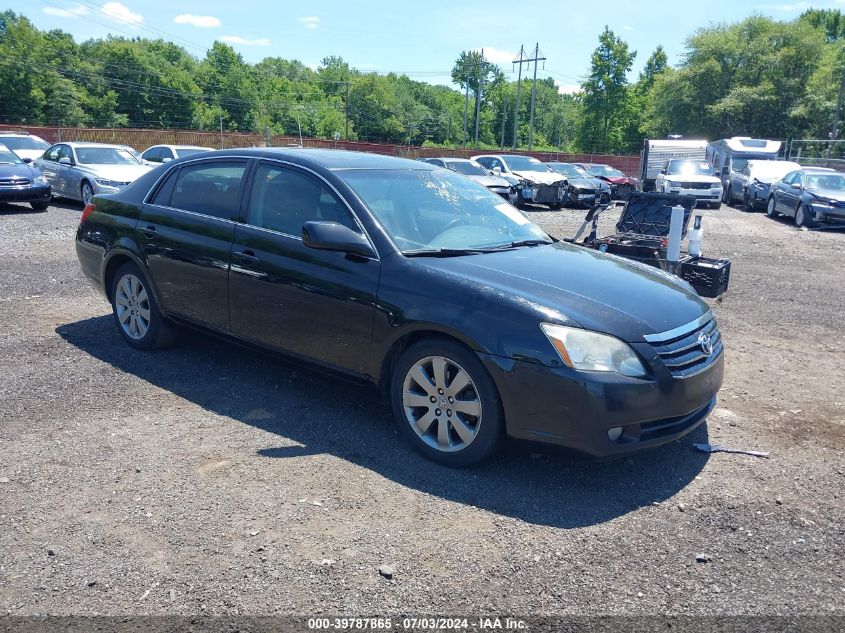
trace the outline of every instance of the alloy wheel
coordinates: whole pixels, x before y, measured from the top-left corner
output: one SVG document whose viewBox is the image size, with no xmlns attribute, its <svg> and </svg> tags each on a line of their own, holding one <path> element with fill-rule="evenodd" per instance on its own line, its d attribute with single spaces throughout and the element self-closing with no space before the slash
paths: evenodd
<svg viewBox="0 0 845 633">
<path fill-rule="evenodd" d="M 84 182 L 81 189 L 82 200 L 85 205 L 88 205 L 91 201 L 92 196 L 93 198 L 93 190 L 88 182 Z"/>
<path fill-rule="evenodd" d="M 126 335 L 135 340 L 143 339 L 149 329 L 151 316 L 149 298 L 147 292 L 139 278 L 132 274 L 125 274 L 118 283 L 115 294 L 115 306 L 119 324 Z"/>
<path fill-rule="evenodd" d="M 768 199 L 767 208 L 766 212 L 768 216 L 773 218 L 776 214 L 775 209 L 775 202 L 774 195 Z"/>
<path fill-rule="evenodd" d="M 418 437 L 435 450 L 446 452 L 456 452 L 466 448 L 477 437 L 482 421 L 482 403 L 477 389 L 469 373 L 453 361 L 442 356 L 428 356 L 419 360 L 410 367 L 404 379 L 402 395 L 402 402 L 406 420 Z"/>
</svg>

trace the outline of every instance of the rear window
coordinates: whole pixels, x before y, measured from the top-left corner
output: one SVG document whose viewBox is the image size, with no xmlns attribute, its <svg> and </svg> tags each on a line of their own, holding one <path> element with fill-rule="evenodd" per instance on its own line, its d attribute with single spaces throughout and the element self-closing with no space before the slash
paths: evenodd
<svg viewBox="0 0 845 633">
<path fill-rule="evenodd" d="M 11 150 L 46 150 L 50 145 L 38 137 L 24 136 L 0 136 L 0 143 L 1 143 Z"/>
</svg>

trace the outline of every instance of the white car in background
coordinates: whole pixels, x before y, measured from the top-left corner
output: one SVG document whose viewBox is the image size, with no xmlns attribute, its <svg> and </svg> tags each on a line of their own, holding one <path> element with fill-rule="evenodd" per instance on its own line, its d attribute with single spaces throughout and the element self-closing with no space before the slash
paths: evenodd
<svg viewBox="0 0 845 633">
<path fill-rule="evenodd" d="M 721 204 L 723 189 L 720 179 L 715 176 L 712 166 L 707 161 L 674 159 L 666 161 L 655 181 L 655 188 L 656 192 L 685 195 L 694 197 L 698 203 L 708 204 L 713 207 L 718 208 Z"/>
<path fill-rule="evenodd" d="M 23 160 L 27 159 L 33 161 L 41 157 L 50 146 L 44 139 L 26 132 L 5 132 L 0 132 L 0 143 L 10 150 Z"/>
<path fill-rule="evenodd" d="M 783 178 L 790 172 L 801 170 L 801 166 L 797 163 L 791 161 L 771 160 L 749 160 L 740 171 L 731 175 L 731 186 L 729 190 L 730 196 L 727 204 L 733 203 L 738 195 L 744 210 L 751 211 L 756 207 L 766 207 L 771 184 Z"/>
<path fill-rule="evenodd" d="M 535 158 L 529 156 L 510 154 L 474 155 L 472 159 L 497 176 L 509 176 L 517 179 L 517 199 L 516 206 L 523 208 L 526 202 L 543 204 L 554 210 L 560 209 L 566 197 L 567 183 L 565 177 Z"/>
<path fill-rule="evenodd" d="M 162 163 L 192 155 L 213 150 L 213 148 L 207 147 L 184 145 L 155 145 L 145 150 L 141 155 L 142 160 L 152 163 Z"/>
</svg>

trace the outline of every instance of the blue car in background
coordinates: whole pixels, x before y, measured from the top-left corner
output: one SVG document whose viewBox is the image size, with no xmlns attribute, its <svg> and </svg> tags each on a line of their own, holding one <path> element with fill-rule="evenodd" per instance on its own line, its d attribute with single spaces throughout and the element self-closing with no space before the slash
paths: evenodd
<svg viewBox="0 0 845 633">
<path fill-rule="evenodd" d="M 51 186 L 40 170 L 30 164 L 31 158 L 23 159 L 4 145 L 0 144 L 0 203 L 13 202 L 28 202 L 35 211 L 45 211 L 49 205 L 51 194 Z"/>
</svg>

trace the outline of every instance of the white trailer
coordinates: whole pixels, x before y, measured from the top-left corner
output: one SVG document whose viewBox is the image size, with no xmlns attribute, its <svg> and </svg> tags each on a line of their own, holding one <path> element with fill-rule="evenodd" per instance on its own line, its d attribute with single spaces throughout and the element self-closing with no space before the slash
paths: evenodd
<svg viewBox="0 0 845 633">
<path fill-rule="evenodd" d="M 653 191 L 656 178 L 667 161 L 674 159 L 702 161 L 706 160 L 707 140 L 678 139 L 652 140 L 645 139 L 641 159 L 641 187 L 643 191 Z"/>
<path fill-rule="evenodd" d="M 778 160 L 782 143 L 778 141 L 745 137 L 734 137 L 727 139 L 716 140 L 708 144 L 705 158 L 713 166 L 716 176 L 721 179 L 724 195 L 724 201 L 730 203 L 733 198 L 741 196 L 741 192 L 736 187 L 741 172 L 749 160 Z"/>
</svg>

